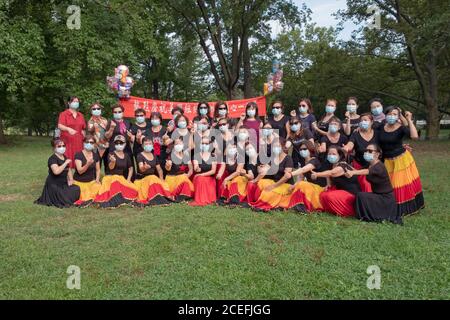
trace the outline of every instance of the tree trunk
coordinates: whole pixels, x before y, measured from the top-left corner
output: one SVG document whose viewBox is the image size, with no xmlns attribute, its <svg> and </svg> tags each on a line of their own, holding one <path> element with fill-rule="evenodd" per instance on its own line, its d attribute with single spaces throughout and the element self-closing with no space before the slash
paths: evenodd
<svg viewBox="0 0 450 320">
<path fill-rule="evenodd" d="M 441 119 L 440 114 L 437 103 L 430 100 L 427 104 L 427 128 L 426 126 L 427 139 L 432 140 L 438 139 L 439 138 L 440 126 L 440 121 Z"/>
<path fill-rule="evenodd" d="M 3 122 L 2 121 L 1 114 L 0 117 L 0 144 L 6 144 L 7 142 L 6 138 L 4 134 Z"/>
<path fill-rule="evenodd" d="M 159 83 L 157 78 L 154 78 L 152 81 L 152 98 L 155 99 L 159 99 Z M 152 57 L 152 71 L 154 74 L 154 76 L 157 72 L 157 62 L 155 57 Z"/>
<path fill-rule="evenodd" d="M 243 58 L 244 80 L 244 97 L 247 98 L 252 98 L 253 96 L 252 84 L 251 65 L 251 55 L 250 53 L 248 37 L 246 36 L 242 39 L 243 43 Z"/>
</svg>

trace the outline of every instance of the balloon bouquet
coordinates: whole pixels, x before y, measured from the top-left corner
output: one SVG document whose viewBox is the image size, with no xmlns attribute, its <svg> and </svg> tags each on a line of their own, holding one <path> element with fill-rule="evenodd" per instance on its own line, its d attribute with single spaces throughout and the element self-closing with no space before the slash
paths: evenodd
<svg viewBox="0 0 450 320">
<path fill-rule="evenodd" d="M 107 79 L 108 87 L 118 94 L 118 98 L 123 99 L 129 99 L 131 94 L 131 89 L 134 84 L 134 80 L 129 74 L 129 69 L 126 65 L 121 65 L 115 68 L 115 75 L 112 77 L 108 76 Z"/>
<path fill-rule="evenodd" d="M 280 63 L 279 61 L 275 59 L 272 64 L 272 73 L 269 74 L 267 79 L 267 83 L 264 84 L 264 95 L 266 95 L 270 94 L 274 92 L 280 92 L 284 87 L 284 83 L 282 82 L 283 74 L 283 70 L 280 69 Z"/>
</svg>

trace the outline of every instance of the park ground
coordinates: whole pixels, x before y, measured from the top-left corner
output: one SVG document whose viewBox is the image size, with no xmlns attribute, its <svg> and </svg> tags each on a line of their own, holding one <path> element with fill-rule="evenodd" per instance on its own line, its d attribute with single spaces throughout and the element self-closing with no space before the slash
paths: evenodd
<svg viewBox="0 0 450 320">
<path fill-rule="evenodd" d="M 425 194 L 426 208 L 419 214 L 405 218 L 404 226 L 362 223 L 354 219 L 344 219 L 325 214 L 300 215 L 293 212 L 257 213 L 247 209 L 230 209 L 219 207 L 192 208 L 183 204 L 142 210 L 127 208 L 104 211 L 91 208 L 62 210 L 34 205 L 33 201 L 39 196 L 47 174 L 46 162 L 51 150 L 48 138 L 10 137 L 10 145 L 0 147 L 0 299 L 450 299 L 450 165 L 450 140 L 412 142 L 414 156 L 420 171 Z M 67 268 L 71 265 L 79 266 L 81 271 L 81 290 L 70 290 L 66 288 Z M 367 267 L 377 264 L 381 271 L 381 290 L 368 290 L 366 283 L 368 278 Z"/>
</svg>

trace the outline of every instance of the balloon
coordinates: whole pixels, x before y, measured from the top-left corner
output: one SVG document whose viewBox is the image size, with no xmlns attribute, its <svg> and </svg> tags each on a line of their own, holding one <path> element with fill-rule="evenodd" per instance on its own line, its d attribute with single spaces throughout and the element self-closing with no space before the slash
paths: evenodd
<svg viewBox="0 0 450 320">
<path fill-rule="evenodd" d="M 129 68 L 124 65 L 119 65 L 114 71 L 114 77 L 107 77 L 107 83 L 109 88 L 116 92 L 118 97 L 122 99 L 129 99 L 131 94 L 131 89 L 134 84 L 134 80 L 129 74 Z"/>
<path fill-rule="evenodd" d="M 284 89 L 284 84 L 282 81 L 283 75 L 283 71 L 281 70 L 281 66 L 280 62 L 276 59 L 274 59 L 272 63 L 272 73 L 269 74 L 267 78 L 267 83 L 264 84 L 264 95 L 266 95 L 270 94 L 275 91 L 275 92 L 279 92 Z"/>
</svg>

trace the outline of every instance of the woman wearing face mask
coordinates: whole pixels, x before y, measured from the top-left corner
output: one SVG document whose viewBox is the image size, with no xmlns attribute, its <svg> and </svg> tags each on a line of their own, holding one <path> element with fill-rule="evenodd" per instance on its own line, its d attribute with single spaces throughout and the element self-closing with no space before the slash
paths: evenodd
<svg viewBox="0 0 450 320">
<path fill-rule="evenodd" d="M 224 120 L 228 121 L 229 129 L 233 129 L 236 124 L 235 120 L 228 117 L 229 113 L 228 106 L 225 102 L 221 101 L 220 101 L 215 104 L 214 111 L 214 119 L 212 124 L 212 128 L 218 129 L 218 124 L 220 120 Z"/>
<path fill-rule="evenodd" d="M 259 196 L 255 202 L 250 203 L 253 209 L 267 211 L 274 209 L 286 209 L 289 207 L 291 192 L 290 187 L 293 182 L 292 176 L 293 164 L 292 158 L 287 153 L 287 149 L 285 146 L 284 141 L 277 141 L 273 143 L 273 148 L 272 152 L 275 157 L 273 161 L 270 165 L 266 165 L 264 169 L 260 171 L 257 184 L 260 191 Z"/>
<path fill-rule="evenodd" d="M 209 104 L 206 102 L 200 102 L 197 107 L 197 114 L 193 119 L 194 126 L 194 130 L 197 130 L 197 127 L 198 121 L 199 123 L 202 118 L 206 118 L 209 126 L 212 124 L 211 112 L 211 108 Z"/>
<path fill-rule="evenodd" d="M 172 133 L 169 142 L 170 142 L 169 146 L 167 150 L 167 155 L 169 155 L 172 151 L 173 146 L 176 139 L 182 139 L 184 146 L 184 150 L 189 151 L 194 148 L 193 136 L 189 128 L 189 121 L 187 117 L 183 115 L 179 115 L 175 120 L 175 128 Z"/>
<path fill-rule="evenodd" d="M 271 158 L 272 152 L 272 143 L 277 139 L 274 133 L 274 131 L 269 121 L 263 124 L 262 135 L 260 142 L 260 153 L 265 156 L 269 159 Z"/>
<path fill-rule="evenodd" d="M 54 151 L 54 153 L 48 160 L 48 167 L 49 173 L 47 178 L 40 198 L 35 201 L 36 204 L 47 206 L 54 206 L 60 208 L 64 208 L 73 206 L 80 196 L 80 190 L 78 186 L 73 185 L 73 178 L 72 173 L 69 167 L 71 160 L 64 155 L 66 151 L 66 144 L 61 140 L 53 140 L 51 144 Z"/>
<path fill-rule="evenodd" d="M 299 212 L 306 213 L 304 212 L 323 211 L 323 207 L 320 201 L 320 194 L 324 191 L 324 187 L 328 184 L 326 178 L 319 178 L 314 181 L 311 177 L 311 172 L 322 172 L 331 168 L 327 166 L 316 157 L 316 153 L 315 146 L 309 141 L 304 141 L 300 146 L 300 154 L 302 158 L 301 165 L 302 167 L 292 172 L 293 177 L 297 176 L 301 178 L 296 184 L 290 187 L 292 194 L 290 201 L 289 208 L 292 208 Z"/>
<path fill-rule="evenodd" d="M 317 122 L 316 118 L 313 113 L 313 109 L 312 104 L 310 100 L 306 98 L 300 100 L 299 104 L 298 113 L 295 109 L 291 112 L 291 116 L 296 117 L 301 121 L 303 127 L 309 130 L 314 134 L 314 130 L 317 126 Z"/>
<path fill-rule="evenodd" d="M 417 130 L 412 120 L 412 113 L 406 112 L 404 118 L 398 107 L 391 107 L 386 109 L 386 124 L 377 131 L 378 135 L 378 141 L 383 153 L 384 161 L 392 183 L 400 214 L 405 215 L 412 214 L 417 212 L 424 207 L 424 201 L 422 187 L 419 173 L 414 159 L 410 151 L 406 150 L 403 144 L 403 139 L 408 137 L 414 140 L 419 138 Z M 409 124 L 405 127 L 400 120 L 400 117 Z"/>
<path fill-rule="evenodd" d="M 214 150 L 216 150 L 216 156 L 218 160 L 217 175 L 216 174 L 217 184 L 217 195 L 219 202 L 223 202 L 222 196 L 225 192 L 223 182 L 230 172 L 226 168 L 227 153 L 227 149 L 230 145 L 234 144 L 234 136 L 233 132 L 229 128 L 229 123 L 227 117 L 219 120 L 217 124 L 217 128 L 220 132 L 220 137 L 221 145 L 220 147 L 219 141 L 214 140 Z"/>
<path fill-rule="evenodd" d="M 287 138 L 289 118 L 283 114 L 284 107 L 281 101 L 275 101 L 272 103 L 271 110 L 271 115 L 268 116 L 268 122 L 271 126 L 272 129 L 277 130 L 278 130 L 278 134 L 281 138 L 285 139 Z"/>
<path fill-rule="evenodd" d="M 240 119 L 236 127 L 237 132 L 241 126 L 245 126 L 248 130 L 250 142 L 259 149 L 259 132 L 262 127 L 262 122 L 259 117 L 258 113 L 258 106 L 255 102 L 251 102 L 246 105 L 246 110 L 245 114 L 241 115 Z"/>
<path fill-rule="evenodd" d="M 125 204 L 132 203 L 137 199 L 138 194 L 138 190 L 132 182 L 133 174 L 133 165 L 131 157 L 126 153 L 124 151 L 126 147 L 126 138 L 122 135 L 117 135 L 112 143 L 115 149 L 108 156 L 108 171 L 103 178 L 100 190 L 94 201 L 97 204 L 102 208 L 115 208 Z"/>
<path fill-rule="evenodd" d="M 314 144 L 314 137 L 312 132 L 308 129 L 303 127 L 302 122 L 296 117 L 292 117 L 289 122 L 290 128 L 288 139 L 288 143 L 287 144 L 288 148 L 293 147 L 292 153 L 292 157 L 294 164 L 294 168 L 299 168 L 301 162 L 300 149 L 299 151 L 300 146 L 305 140 L 310 142 Z"/>
<path fill-rule="evenodd" d="M 364 153 L 368 145 L 373 144 L 377 144 L 378 140 L 377 135 L 373 129 L 373 116 L 369 113 L 361 115 L 361 121 L 359 126 L 359 130 L 354 131 L 344 149 L 347 153 L 356 152 L 352 163 L 352 167 L 358 170 L 363 168 L 367 168 L 369 164 L 364 158 Z M 363 192 L 371 192 L 371 187 L 365 176 L 361 175 L 358 178 Z"/>
<path fill-rule="evenodd" d="M 140 177 L 143 177 L 135 181 L 135 185 L 138 190 L 138 195 L 137 204 L 146 206 L 159 205 L 168 205 L 173 198 L 168 185 L 164 180 L 163 172 L 158 159 L 156 155 L 153 154 L 154 148 L 151 138 L 145 137 L 142 142 L 143 152 L 138 155 L 137 160 L 137 165 Z"/>
<path fill-rule="evenodd" d="M 193 160 L 195 156 L 201 149 L 202 142 L 203 138 L 207 138 L 210 139 L 211 137 L 211 132 L 209 124 L 208 119 L 207 117 L 202 117 L 197 123 L 197 125 L 192 129 L 192 133 L 193 147 L 191 150 L 191 157 Z M 209 152 L 213 153 L 214 145 L 210 148 Z M 194 170 L 194 174 L 196 174 L 195 172 Z"/>
<path fill-rule="evenodd" d="M 221 171 L 225 171 L 229 174 L 222 180 L 222 186 L 220 189 L 220 204 L 237 205 L 246 198 L 247 179 L 241 175 L 244 170 L 244 161 L 238 161 L 244 157 L 238 157 L 238 150 L 236 145 L 230 143 L 226 150 L 226 157 L 224 165 L 219 169 L 219 175 Z"/>
<path fill-rule="evenodd" d="M 350 136 L 359 126 L 360 121 L 360 117 L 357 113 L 359 107 L 358 103 L 358 99 L 355 97 L 350 97 L 348 100 L 347 107 L 347 111 L 345 114 L 346 121 L 343 125 L 344 133 L 348 136 Z"/>
<path fill-rule="evenodd" d="M 245 155 L 244 169 L 240 174 L 247 179 L 246 194 L 246 202 L 241 203 L 241 206 L 248 207 L 250 203 L 256 202 L 259 197 L 261 192 L 258 187 L 258 182 L 264 177 L 261 175 L 260 177 L 260 172 L 263 173 L 265 167 L 261 165 L 259 159 L 258 154 L 255 147 L 249 143 L 247 143 L 245 149 L 246 154 Z"/>
<path fill-rule="evenodd" d="M 84 139 L 84 149 L 75 155 L 75 163 L 74 184 L 79 187 L 81 192 L 79 200 L 75 204 L 79 206 L 86 206 L 92 203 L 99 191 L 101 186 L 100 177 L 100 157 L 95 151 L 95 140 L 93 136 L 87 135 Z"/>
<path fill-rule="evenodd" d="M 373 118 L 373 125 L 374 129 L 377 129 L 385 123 L 386 116 L 385 115 L 383 111 L 384 109 L 383 110 L 382 100 L 379 98 L 373 98 L 375 99 L 370 100 L 369 104 Z"/>
<path fill-rule="evenodd" d="M 361 220 L 371 222 L 376 222 L 389 221 L 398 224 L 402 224 L 402 216 L 397 209 L 397 203 L 394 195 L 393 188 L 388 173 L 384 164 L 380 160 L 381 150 L 376 144 L 369 144 L 364 152 L 365 161 L 369 163 L 368 168 L 357 170 L 347 171 L 346 177 L 359 176 L 366 176 L 371 185 L 372 193 L 361 192 L 356 195 L 356 216 Z"/>
<path fill-rule="evenodd" d="M 120 135 L 128 138 L 125 143 L 125 147 L 124 151 L 132 161 L 133 159 L 133 155 L 131 145 L 132 134 L 130 130 L 131 129 L 131 125 L 129 121 L 124 119 L 124 108 L 119 104 L 112 106 L 113 119 L 109 121 L 106 131 L 105 136 L 109 141 L 109 150 L 108 154 L 114 153 L 116 149 L 114 142 L 116 137 Z M 107 164 L 105 168 L 105 174 L 109 173 L 109 165 Z M 133 163 L 133 170 L 134 168 L 134 161 Z M 109 157 L 106 158 L 108 161 Z"/>
<path fill-rule="evenodd" d="M 182 138 L 175 138 L 173 149 L 166 162 L 165 167 L 167 173 L 165 181 L 169 187 L 172 196 L 176 202 L 183 202 L 191 200 L 194 194 L 194 186 L 190 179 L 193 173 L 193 166 L 190 160 L 190 154 L 189 149 L 185 147 Z"/>
<path fill-rule="evenodd" d="M 96 146 L 98 154 L 100 159 L 104 159 L 104 156 L 109 147 L 108 139 L 106 139 L 105 135 L 108 122 L 106 118 L 102 117 L 102 113 L 103 107 L 98 103 L 96 103 L 91 106 L 91 117 L 87 124 L 88 132 L 93 135 L 96 142 Z"/>
<path fill-rule="evenodd" d="M 148 135 L 148 131 L 151 127 L 149 123 L 146 120 L 146 113 L 144 109 L 135 109 L 135 123 L 132 125 L 130 130 L 132 135 L 131 137 L 131 141 L 133 144 L 133 156 L 137 164 L 137 156 L 143 151 L 142 142 L 144 137 Z"/>
<path fill-rule="evenodd" d="M 329 124 L 332 118 L 335 118 L 335 114 L 337 106 L 337 100 L 335 99 L 328 99 L 326 104 L 325 113 L 322 117 L 318 122 L 316 127 L 314 128 L 315 130 L 316 136 L 316 140 L 320 140 L 321 136 L 326 136 L 329 132 Z"/>
<path fill-rule="evenodd" d="M 341 122 L 337 117 L 333 117 L 332 119 L 331 117 L 329 124 L 328 133 L 324 136 L 321 138 L 320 143 L 321 143 L 319 151 L 324 154 L 328 148 L 333 145 L 337 145 L 337 146 L 341 147 L 345 146 L 348 142 L 348 138 L 343 134 L 340 133 L 341 129 Z"/>
<path fill-rule="evenodd" d="M 83 139 L 85 134 L 86 124 L 83 114 L 78 111 L 80 104 L 78 97 L 72 97 L 69 101 L 69 108 L 66 110 L 60 113 L 58 121 L 58 128 L 60 129 L 61 133 L 60 139 L 63 141 L 66 146 L 66 157 L 71 160 L 70 164 L 70 168 L 74 168 L 74 158 L 75 154 L 83 149 Z"/>
<path fill-rule="evenodd" d="M 212 147 L 210 138 L 204 136 L 201 141 L 200 151 L 198 159 L 194 159 L 193 162 L 194 171 L 196 174 L 193 181 L 194 187 L 194 201 L 189 204 L 192 206 L 204 206 L 216 203 L 217 199 L 216 182 L 215 176 L 217 169 L 217 163 L 210 151 Z"/>
<path fill-rule="evenodd" d="M 179 105 L 175 107 L 171 110 L 172 118 L 168 123 L 167 127 L 167 131 L 170 133 L 172 133 L 176 128 L 175 122 L 177 117 L 181 115 L 184 115 L 184 111 L 181 105 Z"/>
<path fill-rule="evenodd" d="M 343 217 L 355 216 L 354 206 L 357 193 L 361 192 L 361 190 L 357 177 L 351 177 L 349 178 L 345 176 L 346 172 L 353 168 L 344 161 L 345 155 L 341 148 L 337 146 L 331 146 L 327 153 L 327 160 L 332 167 L 330 170 L 319 172 L 313 172 L 311 178 L 314 180 L 318 178 L 328 178 L 328 185 L 325 191 L 320 194 L 320 203 L 322 204 L 324 211 Z"/>
<path fill-rule="evenodd" d="M 154 149 L 153 154 L 160 159 L 158 161 L 164 162 L 166 158 L 166 151 L 167 147 L 171 142 L 167 134 L 167 130 L 162 124 L 162 117 L 161 113 L 157 112 L 153 112 L 150 117 L 151 127 L 148 131 L 147 137 L 148 137 L 152 140 Z"/>
</svg>

